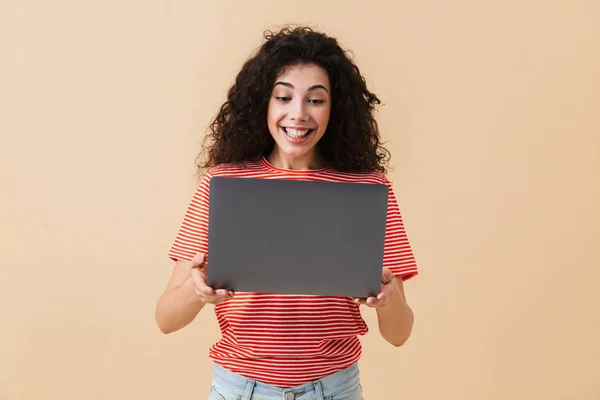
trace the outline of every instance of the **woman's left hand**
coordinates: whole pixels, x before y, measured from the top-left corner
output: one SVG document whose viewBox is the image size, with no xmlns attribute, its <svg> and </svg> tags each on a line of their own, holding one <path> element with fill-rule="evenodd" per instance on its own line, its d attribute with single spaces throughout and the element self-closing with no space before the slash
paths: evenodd
<svg viewBox="0 0 600 400">
<path fill-rule="evenodd" d="M 383 267 L 381 292 L 375 297 L 361 298 L 353 298 L 353 301 L 357 304 L 364 304 L 368 306 L 368 307 L 377 308 L 384 306 L 387 304 L 390 298 L 399 293 L 400 289 L 397 282 L 395 277 L 391 271 L 391 270 Z"/>
</svg>

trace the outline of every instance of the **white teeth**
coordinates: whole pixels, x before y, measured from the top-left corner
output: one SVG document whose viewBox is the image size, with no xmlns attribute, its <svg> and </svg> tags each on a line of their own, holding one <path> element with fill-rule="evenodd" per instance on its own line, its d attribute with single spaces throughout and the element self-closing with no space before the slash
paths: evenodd
<svg viewBox="0 0 600 400">
<path fill-rule="evenodd" d="M 291 137 L 296 138 L 301 138 L 307 135 L 310 130 L 311 129 L 299 129 L 287 128 L 283 128 L 287 134 Z"/>
</svg>

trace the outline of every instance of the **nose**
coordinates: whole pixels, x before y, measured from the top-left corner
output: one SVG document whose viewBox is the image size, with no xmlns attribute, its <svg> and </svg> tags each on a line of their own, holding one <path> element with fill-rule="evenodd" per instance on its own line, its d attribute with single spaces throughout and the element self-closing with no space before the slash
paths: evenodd
<svg viewBox="0 0 600 400">
<path fill-rule="evenodd" d="M 298 121 L 305 121 L 308 119 L 308 115 L 305 102 L 300 100 L 295 102 L 292 104 L 292 108 L 290 111 L 290 116 L 291 120 Z"/>
</svg>

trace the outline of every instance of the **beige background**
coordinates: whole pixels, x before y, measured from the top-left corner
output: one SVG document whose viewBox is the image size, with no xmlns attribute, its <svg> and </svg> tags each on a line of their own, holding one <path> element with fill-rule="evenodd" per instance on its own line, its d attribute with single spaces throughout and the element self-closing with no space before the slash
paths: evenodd
<svg viewBox="0 0 600 400">
<path fill-rule="evenodd" d="M 213 312 L 203 312 L 190 327 L 165 337 L 154 323 L 154 304 L 167 282 L 173 264 L 165 257 L 195 186 L 194 161 L 202 133 L 216 111 L 243 60 L 261 43 L 262 30 L 288 22 L 309 23 L 339 37 L 354 53 L 373 90 L 385 101 L 378 118 L 393 155 L 392 178 L 422 274 L 405 285 L 417 318 L 413 336 L 403 348 L 390 348 L 378 335 L 373 311 L 363 311 L 372 331 L 363 340 L 365 352 L 361 365 L 366 398 L 371 399 L 600 399 L 600 296 L 596 291 L 599 279 L 600 193 L 600 4 L 596 1 L 426 1 L 422 2 L 274 1 L 5 1 L 0 1 L 0 232 L 0 399 L 205 399 L 210 380 L 207 348 L 219 337 Z"/>
</svg>

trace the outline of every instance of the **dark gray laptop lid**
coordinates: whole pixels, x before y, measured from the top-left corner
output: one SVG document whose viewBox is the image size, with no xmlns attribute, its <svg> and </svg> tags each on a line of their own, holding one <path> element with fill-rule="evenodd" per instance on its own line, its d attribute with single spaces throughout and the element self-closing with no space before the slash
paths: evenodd
<svg viewBox="0 0 600 400">
<path fill-rule="evenodd" d="M 365 297 L 380 293 L 387 210 L 388 188 L 383 184 L 324 182 L 251 178 L 217 177 L 211 178 L 209 205 L 208 284 L 214 288 L 225 288 L 239 292 L 269 292 L 273 293 Z"/>
</svg>

